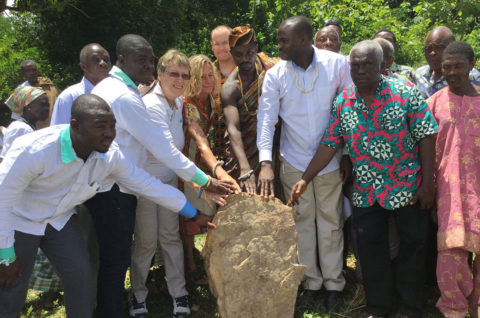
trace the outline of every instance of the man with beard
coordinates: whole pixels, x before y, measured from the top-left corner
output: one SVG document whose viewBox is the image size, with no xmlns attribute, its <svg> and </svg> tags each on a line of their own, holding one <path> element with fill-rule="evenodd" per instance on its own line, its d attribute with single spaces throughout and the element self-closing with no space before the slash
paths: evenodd
<svg viewBox="0 0 480 318">
<path fill-rule="evenodd" d="M 240 26 L 233 29 L 229 38 L 229 43 L 236 68 L 228 78 L 222 88 L 221 99 L 230 141 L 229 149 L 227 149 L 227 158 L 226 169 L 233 178 L 240 178 L 240 186 L 249 193 L 256 193 L 255 170 L 258 165 L 258 151 L 256 144 L 258 101 L 260 97 L 263 80 L 268 69 L 275 65 L 278 59 L 270 58 L 263 53 L 257 53 L 258 46 L 254 30 L 246 26 Z"/>
</svg>

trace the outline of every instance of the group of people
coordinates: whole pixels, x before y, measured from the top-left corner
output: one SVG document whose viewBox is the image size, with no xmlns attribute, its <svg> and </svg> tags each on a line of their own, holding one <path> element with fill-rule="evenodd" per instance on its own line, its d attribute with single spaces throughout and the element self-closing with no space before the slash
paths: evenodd
<svg viewBox="0 0 480 318">
<path fill-rule="evenodd" d="M 130 317 L 147 316 L 148 274 L 155 254 L 161 252 L 175 317 L 185 317 L 190 314 L 185 278 L 201 279 L 193 257 L 193 236 L 215 226 L 210 222 L 218 207 L 226 204 L 228 195 L 245 191 L 268 199 L 275 196 L 294 206 L 298 240 L 298 262 L 307 268 L 297 303 L 299 310 L 309 309 L 323 287 L 326 291 L 325 306 L 328 312 L 335 310 L 345 285 L 344 266 L 344 231 L 353 243 L 364 286 L 367 306 L 361 317 L 388 317 L 396 298 L 400 317 L 421 317 L 424 301 L 422 293 L 427 274 L 435 269 L 441 296 L 436 306 L 447 317 L 476 317 L 480 293 L 479 262 L 469 256 L 479 252 L 480 210 L 478 203 L 480 171 L 476 167 L 480 152 L 480 74 L 475 69 L 474 49 L 466 42 L 455 41 L 452 31 L 442 26 L 434 28 L 425 39 L 425 58 L 429 64 L 416 70 L 393 62 L 398 45 L 394 33 L 382 28 L 372 38 L 355 44 L 347 57 L 341 53 L 342 25 L 337 21 L 328 21 L 315 35 L 307 17 L 293 16 L 283 21 L 277 31 L 279 59 L 260 52 L 253 28 L 219 26 L 210 33 L 215 62 L 201 54 L 188 57 L 173 48 L 157 59 L 149 42 L 139 35 L 126 34 L 117 41 L 115 66 L 111 64 L 109 53 L 98 43 L 87 44 L 79 53 L 83 79 L 58 95 L 50 80 L 40 80 L 34 61 L 22 61 L 21 70 L 27 79 L 6 102 L 15 120 L 5 129 L 0 172 L 0 317 L 18 317 L 31 280 L 42 264 L 53 280 L 57 273 L 63 287 L 67 317 L 92 317 L 95 305 L 98 317 L 123 317 L 122 303 L 126 271 L 130 267 L 131 290 L 128 303 Z M 427 266 L 430 244 L 437 253 L 432 266 Z M 40 126 L 51 114 L 50 127 Z M 344 223 L 349 217 L 352 231 Z"/>
</svg>

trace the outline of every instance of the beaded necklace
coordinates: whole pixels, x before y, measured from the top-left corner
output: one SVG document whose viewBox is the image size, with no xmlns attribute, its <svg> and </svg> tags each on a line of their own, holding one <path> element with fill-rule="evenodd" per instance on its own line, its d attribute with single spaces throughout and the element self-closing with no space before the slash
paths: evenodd
<svg viewBox="0 0 480 318">
<path fill-rule="evenodd" d="M 315 84 L 319 74 L 316 65 L 315 66 L 315 76 L 312 83 L 311 88 L 307 90 L 300 87 L 298 82 L 299 80 L 299 76 L 297 70 L 293 66 L 292 64 L 293 71 L 295 75 L 296 78 L 296 82 L 295 82 L 297 89 L 299 89 L 301 93 L 306 94 L 311 92 L 312 90 L 313 92 L 314 86 Z"/>
<path fill-rule="evenodd" d="M 255 63 L 256 72 L 257 78 L 257 108 L 255 112 L 253 114 L 249 112 L 249 109 L 247 104 L 246 103 L 246 99 L 244 96 L 243 89 L 243 85 L 240 74 L 238 71 L 238 66 L 237 69 L 238 74 L 237 77 L 238 79 L 240 84 L 240 88 L 243 104 L 244 107 L 247 113 L 252 117 L 257 115 L 258 111 L 258 101 L 260 94 L 260 87 L 258 79 L 259 77 L 259 72 L 257 63 Z"/>
</svg>

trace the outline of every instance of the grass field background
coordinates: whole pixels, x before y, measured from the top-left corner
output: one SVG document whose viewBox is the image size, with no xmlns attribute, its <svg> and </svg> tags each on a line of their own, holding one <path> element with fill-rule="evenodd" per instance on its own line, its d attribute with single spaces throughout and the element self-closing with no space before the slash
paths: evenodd
<svg viewBox="0 0 480 318">
<path fill-rule="evenodd" d="M 364 299 L 363 288 L 357 281 L 355 274 L 355 258 L 351 254 L 347 261 L 347 269 L 345 273 L 347 278 L 347 284 L 342 295 L 342 302 L 334 313 L 327 314 L 323 305 L 325 296 L 325 292 L 321 292 L 314 305 L 309 310 L 304 313 L 296 313 L 296 317 L 311 318 L 338 317 L 355 317 L 364 309 Z M 162 266 L 155 266 L 152 270 L 152 279 L 148 285 L 149 289 L 149 295 L 147 301 L 147 305 L 149 312 L 148 317 L 157 318 L 168 318 L 172 317 L 173 304 L 167 289 L 166 283 L 164 278 L 165 274 Z M 187 289 L 190 294 L 189 299 L 192 311 L 191 318 L 213 318 L 219 316 L 216 310 L 216 299 L 211 295 L 207 286 L 196 286 L 187 281 Z M 55 307 L 50 310 L 44 310 L 44 298 L 40 292 L 29 290 L 22 317 L 37 317 L 60 318 L 66 316 L 64 307 L 61 302 L 57 302 Z M 430 318 L 442 316 L 434 306 L 438 298 L 438 291 L 434 287 L 426 289 L 426 300 L 423 317 Z M 203 248 L 206 235 L 197 235 L 195 242 L 197 249 Z M 130 289 L 129 276 L 127 272 L 125 300 Z M 202 266 L 202 261 L 198 253 L 195 258 L 199 266 Z M 124 317 L 128 317 L 126 309 Z M 277 318 L 275 317 L 261 317 L 264 318 Z M 396 317 L 395 313 L 390 317 Z"/>
</svg>

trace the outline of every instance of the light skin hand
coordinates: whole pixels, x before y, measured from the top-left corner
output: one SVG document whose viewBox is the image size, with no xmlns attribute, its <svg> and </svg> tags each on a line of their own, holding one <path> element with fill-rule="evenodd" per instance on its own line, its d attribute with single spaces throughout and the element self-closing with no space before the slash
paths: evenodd
<svg viewBox="0 0 480 318">
<path fill-rule="evenodd" d="M 9 288 L 15 276 L 16 276 L 20 277 L 22 274 L 22 270 L 20 265 L 17 260 L 8 266 L 4 265 L 0 265 L 0 288 Z"/>
<path fill-rule="evenodd" d="M 273 198 L 274 196 L 274 173 L 270 161 L 265 161 L 261 163 L 261 169 L 259 174 L 258 181 L 259 194 L 265 199 Z"/>
</svg>

